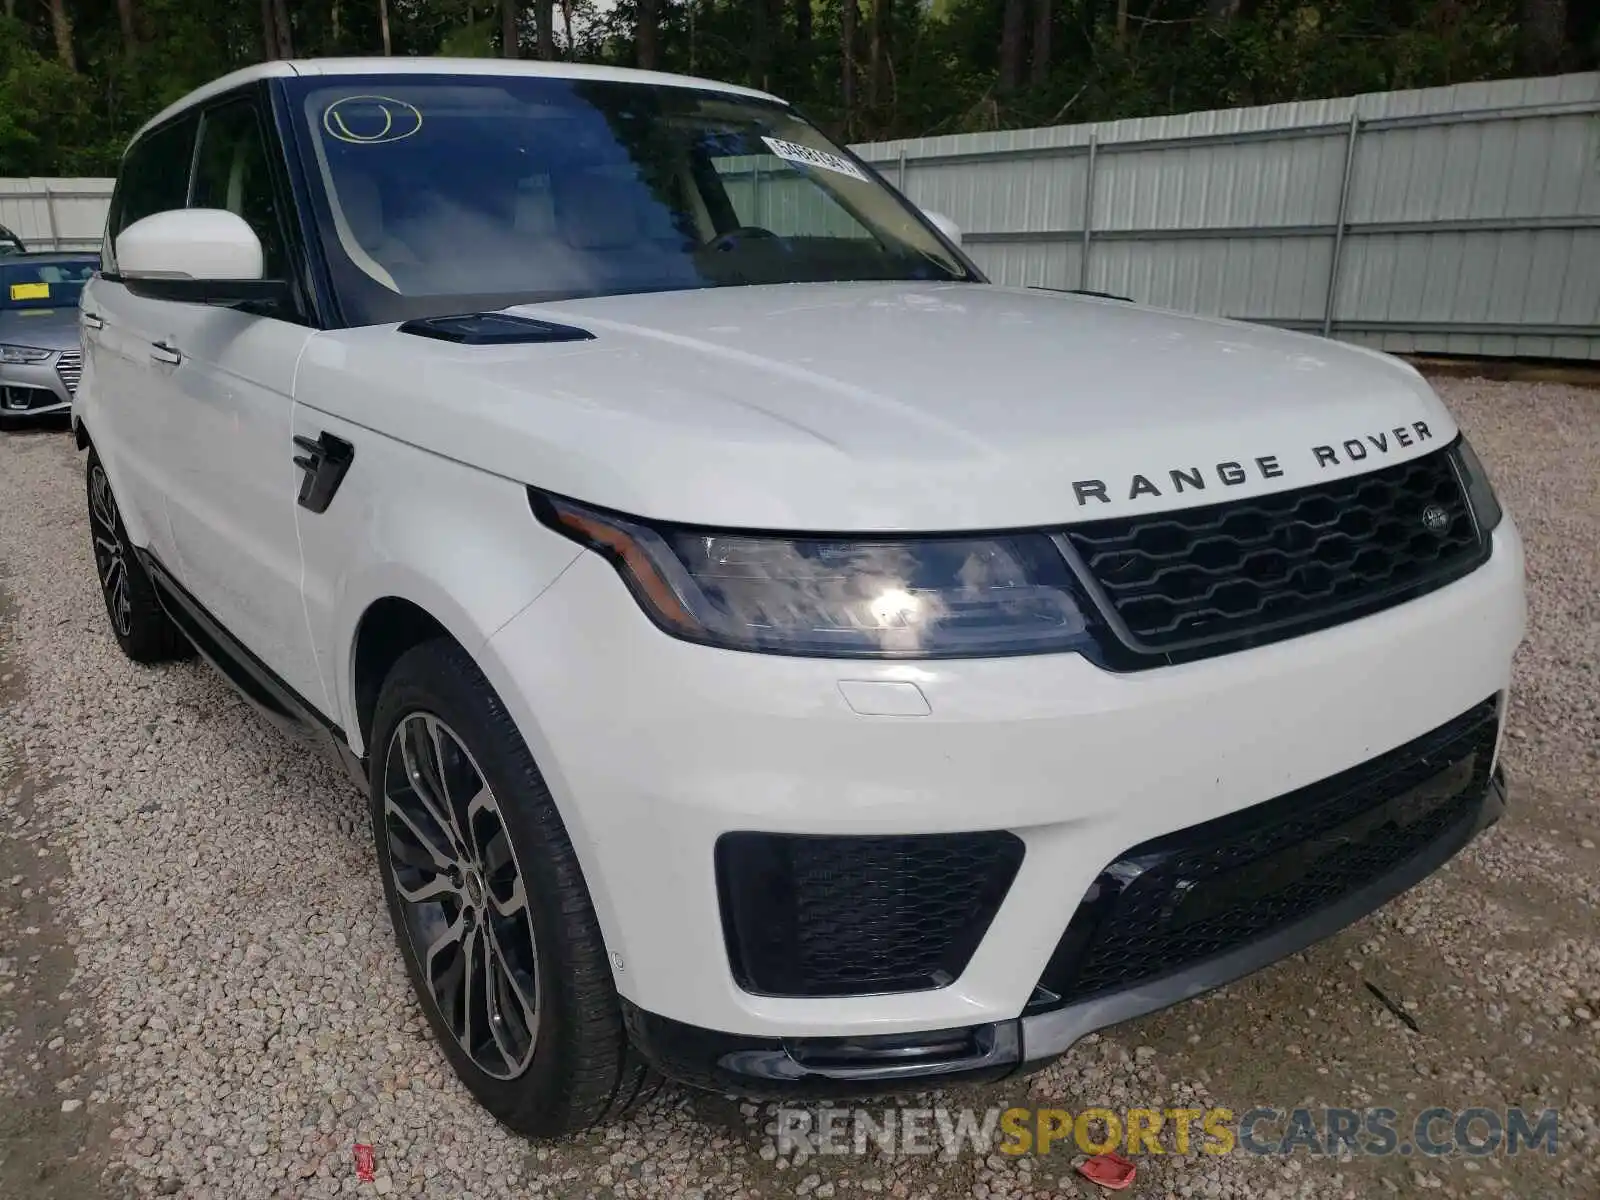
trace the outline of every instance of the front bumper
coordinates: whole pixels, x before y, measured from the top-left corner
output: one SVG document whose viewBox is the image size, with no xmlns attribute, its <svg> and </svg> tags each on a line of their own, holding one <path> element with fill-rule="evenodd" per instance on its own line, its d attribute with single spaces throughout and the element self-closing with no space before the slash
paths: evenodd
<svg viewBox="0 0 1600 1200">
<path fill-rule="evenodd" d="M 70 408 L 77 380 L 81 356 L 76 352 L 59 352 L 38 363 L 22 364 L 0 364 L 0 416 L 40 416 L 66 413 Z"/>
<path fill-rule="evenodd" d="M 1488 785 L 1442 833 L 1396 867 L 1300 921 L 1143 984 L 1048 1011 L 974 1027 L 881 1037 L 796 1039 L 742 1037 L 693 1027 L 625 1004 L 627 1027 L 636 1046 L 659 1071 L 686 1084 L 753 1098 L 870 1095 L 956 1083 L 990 1082 L 1044 1068 L 1086 1035 L 1200 995 L 1291 955 L 1347 927 L 1429 876 L 1505 812 L 1505 773 L 1497 768 Z"/>
<path fill-rule="evenodd" d="M 1491 560 L 1455 584 L 1373 616 L 1284 642 L 1189 664 L 1119 676 L 1072 655 L 916 663 L 841 662 L 717 651 L 663 636 L 641 612 L 609 564 L 586 553 L 544 594 L 490 640 L 481 658 L 523 732 L 561 809 L 591 892 L 636 1039 L 672 1073 L 721 1086 L 783 1070 L 782 1059 L 821 1065 L 828 1091 L 839 1091 L 839 1039 L 921 1064 L 906 1076 L 1002 1074 L 1059 1052 L 1084 1033 L 1218 985 L 1344 925 L 1437 867 L 1498 811 L 1496 798 L 1382 879 L 1317 916 L 1151 987 L 1037 1012 L 1037 988 L 1070 919 L 1103 868 L 1134 846 L 1310 786 L 1419 738 L 1505 690 L 1525 619 L 1521 544 L 1509 517 L 1495 533 Z M 719 838 L 742 831 L 806 835 L 941 834 L 1001 830 L 1021 840 L 1026 852 L 985 934 L 955 979 L 919 990 L 814 997 L 758 994 L 741 986 L 731 966 L 714 864 Z M 947 1035 L 933 1040 L 951 1065 L 946 1071 L 905 1035 L 969 1030 L 964 1050 Z"/>
</svg>

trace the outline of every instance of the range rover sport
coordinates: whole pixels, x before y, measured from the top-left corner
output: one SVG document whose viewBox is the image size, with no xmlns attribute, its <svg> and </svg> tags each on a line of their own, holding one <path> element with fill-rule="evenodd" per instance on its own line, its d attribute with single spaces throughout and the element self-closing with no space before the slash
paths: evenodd
<svg viewBox="0 0 1600 1200">
<path fill-rule="evenodd" d="M 1421 375 L 1397 359 L 1307 336 L 985 280 L 949 222 L 925 214 L 774 97 L 709 81 L 557 64 L 381 59 L 266 63 L 213 82 L 159 114 L 130 143 L 120 169 L 99 273 L 83 293 L 84 372 L 72 416 L 86 466 L 93 553 L 115 639 L 139 663 L 200 652 L 272 720 L 336 754 L 369 795 L 376 858 L 406 969 L 444 1054 L 480 1102 L 515 1130 L 545 1136 L 606 1119 L 659 1074 L 744 1095 L 831 1094 L 999 1078 L 1047 1064 L 1083 1036 L 1251 972 L 1348 924 L 1440 867 L 1503 809 L 1498 753 L 1512 656 L 1525 626 L 1521 543 L 1472 450 Z"/>
</svg>

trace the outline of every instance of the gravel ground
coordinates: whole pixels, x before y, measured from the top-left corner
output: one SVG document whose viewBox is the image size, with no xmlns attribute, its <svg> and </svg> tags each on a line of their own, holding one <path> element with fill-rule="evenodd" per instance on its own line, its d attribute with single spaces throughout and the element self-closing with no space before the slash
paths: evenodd
<svg viewBox="0 0 1600 1200">
<path fill-rule="evenodd" d="M 668 1089 L 631 1122 L 556 1145 L 532 1146 L 497 1128 L 452 1080 L 411 998 L 385 917 L 360 799 L 331 763 L 308 759 L 256 717 L 202 664 L 140 670 L 123 659 L 110 639 L 87 552 L 81 460 L 63 433 L 0 438 L 0 1121 L 0 1197 L 315 1197 L 354 1193 L 405 1196 L 1071 1196 L 1100 1194 L 1071 1174 L 1072 1157 L 777 1156 L 768 1134 L 773 1111 Z M 1596 1127 L 1600 1072 L 1599 681 L 1600 391 L 1451 379 L 1438 385 L 1489 464 L 1529 543 L 1532 630 L 1519 662 L 1509 755 L 1514 811 L 1437 877 L 1331 941 L 1216 994 L 1086 1041 L 1047 1073 L 1019 1084 L 954 1091 L 931 1101 L 947 1105 L 1204 1106 L 1386 1105 L 1413 1116 L 1427 1105 L 1560 1108 L 1560 1153 L 1468 1159 L 1168 1156 L 1142 1159 L 1134 1196 L 1366 1197 L 1399 1194 L 1600 1197 Z M 357 1181 L 353 1144 L 373 1146 L 376 1180 Z M 1377 1001 L 1368 983 L 1392 1000 L 1405 1022 Z"/>
</svg>

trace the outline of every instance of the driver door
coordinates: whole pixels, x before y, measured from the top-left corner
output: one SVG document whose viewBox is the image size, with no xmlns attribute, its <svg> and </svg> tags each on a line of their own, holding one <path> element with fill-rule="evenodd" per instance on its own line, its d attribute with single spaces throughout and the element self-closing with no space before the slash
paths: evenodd
<svg viewBox="0 0 1600 1200">
<path fill-rule="evenodd" d="M 293 387 L 300 355 L 316 332 L 292 302 L 282 307 L 175 305 L 171 343 L 180 358 L 169 377 L 171 467 L 167 503 L 183 585 L 233 637 L 315 709 L 329 711 L 312 647 L 300 590 L 301 566 L 295 506 L 300 480 L 292 434 Z M 202 114 L 189 207 L 226 209 L 242 217 L 262 240 L 266 278 L 293 278 L 287 233 L 294 210 L 272 156 L 282 153 L 260 91 L 252 88 L 208 106 Z"/>
</svg>

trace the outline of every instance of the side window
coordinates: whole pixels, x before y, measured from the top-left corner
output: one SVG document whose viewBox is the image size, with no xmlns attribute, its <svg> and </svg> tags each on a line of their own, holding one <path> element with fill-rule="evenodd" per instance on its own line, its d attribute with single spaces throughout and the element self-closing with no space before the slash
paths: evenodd
<svg viewBox="0 0 1600 1200">
<path fill-rule="evenodd" d="M 283 279 L 287 263 L 281 216 L 270 169 L 268 143 L 255 101 L 243 98 L 207 111 L 202 122 L 190 207 L 225 209 L 242 217 L 253 228 L 263 246 L 266 277 Z"/>
<path fill-rule="evenodd" d="M 121 166 L 110 212 L 103 254 L 106 270 L 115 271 L 115 237 L 130 224 L 154 213 L 185 208 L 198 118 L 191 114 L 146 135 L 127 151 Z"/>
</svg>

